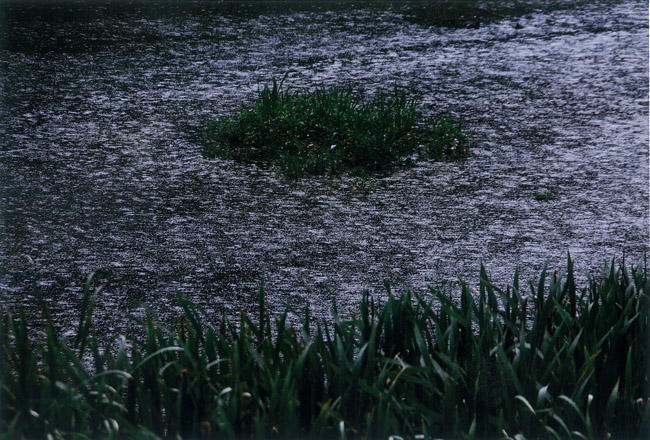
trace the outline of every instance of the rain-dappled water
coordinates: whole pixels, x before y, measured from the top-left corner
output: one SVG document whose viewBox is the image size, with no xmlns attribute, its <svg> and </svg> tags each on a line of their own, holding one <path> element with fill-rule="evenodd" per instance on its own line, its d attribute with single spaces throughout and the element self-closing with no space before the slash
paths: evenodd
<svg viewBox="0 0 650 440">
<path fill-rule="evenodd" d="M 638 259 L 648 243 L 648 36 L 647 2 L 598 2 L 513 17 L 471 29 L 425 27 L 406 20 L 401 10 L 358 7 L 255 14 L 222 13 L 207 2 L 169 11 L 153 7 L 108 9 L 101 5 L 87 6 L 86 14 L 67 14 L 64 7 L 45 14 L 9 2 L 1 51 L 0 168 L 1 207 L 0 302 L 6 307 L 35 302 L 30 286 L 36 283 L 64 323 L 75 311 L 84 277 L 94 270 L 106 286 L 98 298 L 97 318 L 108 329 L 119 329 L 126 315 L 140 312 L 142 303 L 162 313 L 171 310 L 177 290 L 213 311 L 249 308 L 262 278 L 273 308 L 310 306 L 317 313 L 328 312 L 334 300 L 342 309 L 355 306 L 364 288 L 381 294 L 384 280 L 420 288 L 428 284 L 476 278 L 481 261 L 499 284 L 507 283 L 518 265 L 527 279 L 548 263 L 551 269 L 563 269 L 567 251 L 576 259 L 578 273 L 595 273 L 610 257 Z M 462 115 L 473 142 L 472 156 L 464 162 L 420 163 L 414 168 L 366 182 L 353 178 L 307 178 L 293 184 L 271 171 L 202 156 L 198 132 L 207 118 L 231 114 L 266 82 L 289 72 L 285 83 L 297 88 L 348 83 L 371 92 L 379 87 L 405 86 L 420 95 L 425 111 Z M 537 201 L 535 193 L 553 192 L 555 200 Z"/>
</svg>

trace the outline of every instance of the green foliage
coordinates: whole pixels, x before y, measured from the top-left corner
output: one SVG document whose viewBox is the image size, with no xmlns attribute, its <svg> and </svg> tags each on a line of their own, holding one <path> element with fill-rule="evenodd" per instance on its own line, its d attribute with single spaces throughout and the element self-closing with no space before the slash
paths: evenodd
<svg viewBox="0 0 650 440">
<path fill-rule="evenodd" d="M 534 194 L 534 198 L 538 201 L 551 201 L 556 199 L 556 195 L 552 192 L 547 190 L 546 191 L 540 192 Z"/>
<path fill-rule="evenodd" d="M 385 173 L 404 163 L 408 157 L 416 153 L 428 158 L 443 159 L 461 158 L 468 154 L 467 138 L 462 131 L 459 122 L 449 117 L 433 118 L 421 124 L 414 99 L 397 90 L 391 94 L 381 94 L 369 100 L 349 88 L 319 89 L 310 93 L 290 91 L 274 80 L 272 86 L 263 88 L 255 102 L 249 107 L 242 109 L 237 116 L 208 122 L 204 134 L 206 154 L 250 163 L 254 162 L 277 167 L 288 177 L 296 178 L 308 174 L 337 174 L 347 171 Z"/>
<path fill-rule="evenodd" d="M 644 270 L 611 267 L 603 279 L 590 281 L 579 291 L 569 258 L 566 277 L 543 273 L 526 294 L 520 287 L 517 273 L 511 286 L 502 291 L 493 285 L 482 267 L 478 293 L 463 284 L 457 302 L 441 291 L 432 290 L 428 299 L 413 292 L 389 297 L 382 306 L 365 294 L 356 317 L 340 321 L 335 312 L 328 323 L 316 323 L 306 312 L 300 329 L 287 325 L 287 313 L 272 318 L 265 305 L 264 290 L 260 288 L 259 313 L 255 319 L 242 312 L 237 323 L 224 317 L 215 321 L 199 313 L 188 301 L 178 298 L 185 313 L 177 324 L 169 329 L 147 317 L 142 339 L 99 342 L 92 329 L 92 288 L 87 284 L 77 337 L 68 339 L 57 331 L 45 309 L 47 325 L 31 326 L 25 316 L 5 315 L 0 323 L 2 411 L 0 438 L 387 438 L 392 435 L 414 438 L 490 439 L 553 438 L 561 439 L 642 438 L 648 422 L 648 280 Z"/>
</svg>

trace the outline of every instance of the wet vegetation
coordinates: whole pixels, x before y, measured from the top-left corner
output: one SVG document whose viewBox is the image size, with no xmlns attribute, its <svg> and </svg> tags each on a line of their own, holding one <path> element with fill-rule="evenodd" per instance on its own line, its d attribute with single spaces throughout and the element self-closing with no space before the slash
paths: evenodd
<svg viewBox="0 0 650 440">
<path fill-rule="evenodd" d="M 36 327 L 24 316 L 5 315 L 0 325 L 3 408 L 0 429 L 5 438 L 248 438 L 386 438 L 392 434 L 407 438 L 502 439 L 545 438 L 568 439 L 639 438 L 648 433 L 648 279 L 644 269 L 611 266 L 602 278 L 577 287 L 570 259 L 565 277 L 543 273 L 530 288 L 521 288 L 516 273 L 512 285 L 504 290 L 495 287 L 481 268 L 479 292 L 474 293 L 463 284 L 455 302 L 444 292 L 432 289 L 426 296 L 408 292 L 379 303 L 366 294 L 355 317 L 341 321 L 334 310 L 330 321 L 317 323 L 305 311 L 301 327 L 287 325 L 288 314 L 271 317 L 260 288 L 258 316 L 241 314 L 238 321 L 204 315 L 180 297 L 183 312 L 176 324 L 167 328 L 149 316 L 143 324 L 145 337 L 102 342 L 94 335 L 92 319 L 93 288 L 88 280 L 75 334 L 60 332 L 44 307 L 46 325 Z"/>
<path fill-rule="evenodd" d="M 234 117 L 209 122 L 205 130 L 206 154 L 249 163 L 259 163 L 279 168 L 285 176 L 294 178 L 309 174 L 339 174 L 346 171 L 361 173 L 386 173 L 407 162 L 414 156 L 437 159 L 457 159 L 468 155 L 468 140 L 461 128 L 460 122 L 450 117 L 438 117 L 422 121 L 415 100 L 402 91 L 397 90 L 368 98 L 350 88 L 321 88 L 311 92 L 293 91 L 283 86 L 281 81 L 274 81 L 271 87 L 265 86 L 253 104 L 244 108 Z"/>
<path fill-rule="evenodd" d="M 543 202 L 547 201 L 551 201 L 556 199 L 556 194 L 551 191 L 548 190 L 540 192 L 534 194 L 534 198 L 538 201 L 543 201 Z"/>
</svg>

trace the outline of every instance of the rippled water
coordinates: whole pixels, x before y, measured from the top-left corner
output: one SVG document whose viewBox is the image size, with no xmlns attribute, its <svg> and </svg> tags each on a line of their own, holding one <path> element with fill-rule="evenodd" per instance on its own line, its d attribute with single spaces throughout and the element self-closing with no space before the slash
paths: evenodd
<svg viewBox="0 0 650 440">
<path fill-rule="evenodd" d="M 114 11 L 89 6 L 87 15 L 35 15 L 26 7 L 23 18 L 7 22 L 0 59 L 3 105 L 0 110 L 1 210 L 0 301 L 6 307 L 34 303 L 30 287 L 35 282 L 65 322 L 75 312 L 84 276 L 94 270 L 107 285 L 98 299 L 97 316 L 107 329 L 120 329 L 127 314 L 140 312 L 142 302 L 163 314 L 172 310 L 176 290 L 214 311 L 250 308 L 259 281 L 264 278 L 273 308 L 310 306 L 316 313 L 328 312 L 334 300 L 340 308 L 353 307 L 365 287 L 381 294 L 384 280 L 421 287 L 433 282 L 475 280 L 482 261 L 498 283 L 507 283 L 517 265 L 528 278 L 545 266 L 562 270 L 568 250 L 575 258 L 580 274 L 594 273 L 608 257 L 639 258 L 648 242 L 648 35 L 647 2 L 595 2 L 588 5 L 528 14 L 469 29 L 425 27 L 406 21 L 400 10 L 359 8 L 242 15 L 221 13 L 203 4 L 164 13 L 154 9 Z M 426 111 L 462 114 L 473 141 L 472 157 L 461 163 L 426 163 L 365 184 L 352 178 L 285 181 L 272 171 L 203 157 L 197 132 L 207 118 L 232 113 L 264 83 L 289 71 L 288 84 L 299 87 L 347 83 L 371 91 L 379 87 L 408 86 L 421 96 Z M 557 196 L 553 201 L 537 201 L 534 194 L 548 190 Z"/>
</svg>

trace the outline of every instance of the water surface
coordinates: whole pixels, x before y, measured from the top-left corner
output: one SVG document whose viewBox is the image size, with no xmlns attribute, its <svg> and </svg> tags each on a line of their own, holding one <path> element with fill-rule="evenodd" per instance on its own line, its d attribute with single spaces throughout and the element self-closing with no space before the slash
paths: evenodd
<svg viewBox="0 0 650 440">
<path fill-rule="evenodd" d="M 97 321 L 109 330 L 119 330 L 128 314 L 141 312 L 143 304 L 165 315 L 174 311 L 175 292 L 185 294 L 211 311 L 249 309 L 263 278 L 273 308 L 310 306 L 317 314 L 327 313 L 335 300 L 342 310 L 353 308 L 365 288 L 382 295 L 384 281 L 415 286 L 475 279 L 482 261 L 499 284 L 507 283 L 518 265 L 527 279 L 546 265 L 561 270 L 569 250 L 581 274 L 596 273 L 608 257 L 639 259 L 648 243 L 648 26 L 647 3 L 595 1 L 587 5 L 547 10 L 485 24 L 477 29 L 428 28 L 405 20 L 403 10 L 356 7 L 237 14 L 201 2 L 178 8 L 86 6 L 68 13 L 65 5 L 43 14 L 38 7 L 10 4 L 0 54 L 0 162 L 1 213 L 0 302 L 6 307 L 35 304 L 30 286 L 36 284 L 64 322 L 72 322 L 84 277 L 94 270 L 106 286 L 98 298 Z M 252 99 L 260 86 L 287 73 L 291 87 L 349 84 L 370 91 L 396 85 L 410 88 L 421 97 L 424 111 L 462 116 L 473 143 L 472 156 L 464 162 L 425 163 L 367 183 L 350 178 L 308 178 L 292 184 L 270 170 L 203 157 L 198 133 L 206 119 L 230 114 Z M 538 202 L 534 194 L 550 190 L 557 198 Z"/>
</svg>

